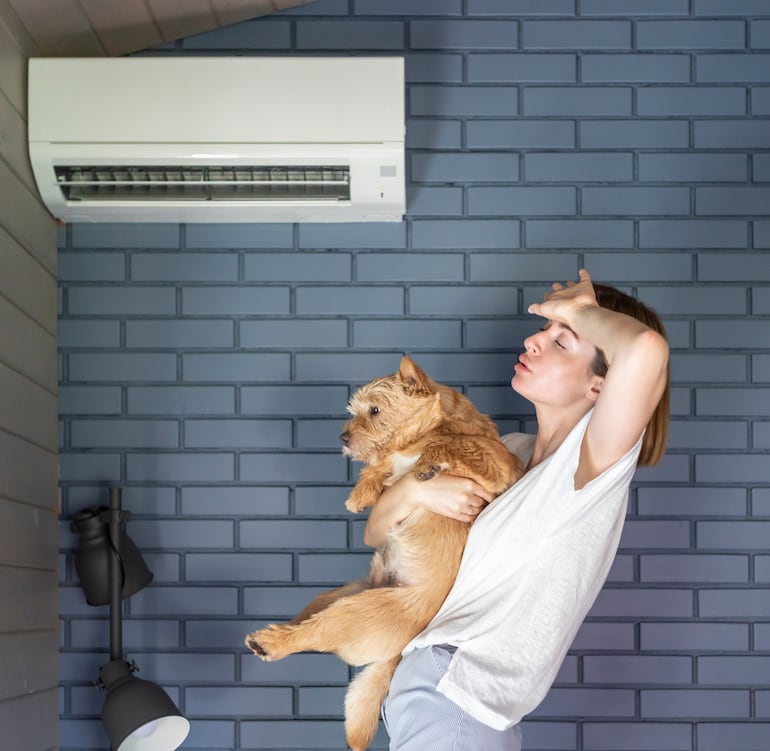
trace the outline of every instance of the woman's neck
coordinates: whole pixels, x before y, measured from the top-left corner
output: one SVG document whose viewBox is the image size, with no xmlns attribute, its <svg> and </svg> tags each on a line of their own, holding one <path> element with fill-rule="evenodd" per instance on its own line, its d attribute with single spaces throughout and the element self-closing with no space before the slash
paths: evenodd
<svg viewBox="0 0 770 751">
<path fill-rule="evenodd" d="M 539 408 L 536 410 L 537 416 L 538 430 L 536 435 L 532 454 L 526 469 L 530 470 L 555 453 L 572 430 L 588 411 L 591 405 L 587 407 L 581 411 L 560 408 L 549 410 Z"/>
</svg>

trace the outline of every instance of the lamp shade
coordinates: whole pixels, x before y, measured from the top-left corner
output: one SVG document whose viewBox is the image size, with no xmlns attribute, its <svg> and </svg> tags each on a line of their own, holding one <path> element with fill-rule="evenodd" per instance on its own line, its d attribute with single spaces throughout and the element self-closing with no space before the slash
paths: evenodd
<svg viewBox="0 0 770 751">
<path fill-rule="evenodd" d="M 100 668 L 100 679 L 107 692 L 102 714 L 102 720 L 113 751 L 175 751 L 189 734 L 189 722 L 179 711 L 174 703 L 162 688 L 152 682 L 136 678 L 129 664 L 121 660 L 114 660 Z"/>
<path fill-rule="evenodd" d="M 108 507 L 89 507 L 74 515 L 71 525 L 72 531 L 80 534 L 79 544 L 75 554 L 75 566 L 89 605 L 104 605 L 110 602 L 109 559 L 116 554 L 108 536 L 108 527 L 102 519 L 102 512 L 106 511 Z M 151 581 L 153 577 L 136 545 L 125 533 L 121 532 L 119 545 L 123 587 L 121 591 L 122 598 L 127 598 L 139 591 Z"/>
</svg>

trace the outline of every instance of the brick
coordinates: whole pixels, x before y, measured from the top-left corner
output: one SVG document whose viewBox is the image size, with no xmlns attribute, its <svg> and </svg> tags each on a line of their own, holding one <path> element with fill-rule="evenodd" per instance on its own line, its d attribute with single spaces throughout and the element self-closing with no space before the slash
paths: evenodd
<svg viewBox="0 0 770 751">
<path fill-rule="evenodd" d="M 457 287 L 445 287 L 433 286 L 427 287 L 413 286 L 409 291 L 409 309 L 412 314 L 432 314 L 456 315 L 456 311 L 462 311 L 462 316 L 487 315 L 507 315 L 516 314 L 518 306 L 516 288 L 512 286 L 481 287 L 470 285 L 464 285 Z"/>
<path fill-rule="evenodd" d="M 128 649 L 145 649 L 149 648 L 164 649 L 171 649 L 179 647 L 179 622 L 173 620 L 123 618 L 123 644 Z M 92 648 L 96 645 L 109 644 L 109 619 L 74 619 L 70 621 L 71 647 L 78 648 Z"/>
<path fill-rule="evenodd" d="M 285 314 L 289 313 L 289 289 L 284 287 L 256 287 L 251 285 L 247 287 L 190 287 L 182 289 L 182 315 L 242 315 Z"/>
<path fill-rule="evenodd" d="M 588 219 L 550 220 L 527 220 L 526 225 L 526 247 L 531 248 L 629 248 L 633 246 L 633 222 L 629 220 L 606 220 L 596 221 Z"/>
<path fill-rule="evenodd" d="M 120 464 L 120 458 L 118 454 L 112 453 L 92 453 L 86 454 L 60 453 L 61 476 L 70 482 L 75 481 L 83 481 L 116 482 L 121 479 Z"/>
<path fill-rule="evenodd" d="M 298 481 L 308 481 L 339 482 L 347 480 L 347 466 L 343 458 L 337 455 L 281 452 L 283 453 L 240 454 L 240 479 L 246 481 L 273 482 L 286 483 Z"/>
<path fill-rule="evenodd" d="M 576 207 L 576 189 L 567 187 L 528 187 L 472 187 L 468 189 L 468 215 L 507 215 L 514 214 L 518 216 L 535 215 L 574 215 Z"/>
<path fill-rule="evenodd" d="M 748 449 L 747 428 L 745 422 L 736 421 L 732 422 L 722 421 L 707 422 L 702 420 L 690 420 L 686 421 L 672 421 L 669 426 L 668 448 L 690 450 L 701 448 L 710 449 Z"/>
<path fill-rule="evenodd" d="M 714 281 L 725 282 L 738 281 L 751 282 L 770 281 L 770 264 L 765 265 L 757 261 L 762 258 L 755 253 L 705 253 L 699 254 L 698 265 L 698 279 L 705 282 Z"/>
<path fill-rule="evenodd" d="M 525 120 L 513 120 L 497 119 L 470 121 L 466 123 L 466 139 L 468 147 L 478 150 L 508 148 L 522 149 L 543 148 L 557 148 L 572 149 L 575 144 L 575 125 L 568 121 L 544 120 L 529 119 Z"/>
<path fill-rule="evenodd" d="M 450 86 L 412 86 L 408 93 L 408 113 L 410 117 L 419 116 L 445 117 L 450 116 L 508 116 L 518 114 L 518 88 L 514 86 L 465 86 L 460 87 Z"/>
<path fill-rule="evenodd" d="M 747 178 L 747 156 L 742 154 L 693 153 L 689 154 L 660 154 L 639 154 L 639 180 L 661 182 L 745 182 Z"/>
<path fill-rule="evenodd" d="M 237 613 L 237 589 L 233 587 L 194 586 L 187 584 L 179 587 L 158 585 L 150 586 L 131 597 L 131 611 L 132 615 L 157 616 L 192 616 L 233 614 Z M 195 660 L 190 660 L 188 655 L 181 654 L 168 656 L 177 660 L 182 674 L 173 677 L 173 681 L 184 680 L 183 674 L 196 672 L 192 665 L 198 662 L 198 654 Z M 192 680 L 205 681 L 227 680 L 232 674 L 202 674 Z M 148 669 L 144 664 L 143 668 Z"/>
<path fill-rule="evenodd" d="M 346 248 L 405 248 L 405 223 L 364 222 L 360 223 L 326 224 L 305 223 L 298 225 L 299 243 L 300 248 L 329 248 L 333 249 Z"/>
<path fill-rule="evenodd" d="M 430 187 L 421 186 L 407 188 L 407 203 L 409 216 L 424 216 L 431 215 L 458 216 L 463 214 L 463 192 L 461 187 Z"/>
<path fill-rule="evenodd" d="M 770 314 L 770 289 L 760 287 L 752 288 L 752 307 L 751 312 L 756 315 L 766 315 Z"/>
<path fill-rule="evenodd" d="M 742 248 L 746 246 L 747 232 L 746 222 L 733 220 L 685 219 L 659 220 L 650 220 L 639 221 L 640 247 L 645 248 Z"/>
<path fill-rule="evenodd" d="M 275 749 L 284 748 L 299 749 L 306 745 L 306 740 L 312 738 L 313 748 L 317 751 L 324 749 L 343 749 L 345 742 L 343 724 L 338 721 L 308 720 L 293 719 L 289 721 L 267 720 L 263 722 L 242 720 L 240 724 L 241 734 L 241 747 L 245 749 Z"/>
<path fill-rule="evenodd" d="M 692 731 L 688 723 L 667 723 L 621 722 L 597 723 L 585 722 L 583 726 L 584 747 L 593 751 L 654 751 L 663 747 L 670 751 L 690 751 Z"/>
<path fill-rule="evenodd" d="M 298 709 L 300 714 L 307 716 L 327 716 L 339 718 L 341 715 L 346 689 L 342 687 L 300 687 L 298 693 Z"/>
<path fill-rule="evenodd" d="M 487 21 L 486 20 L 411 20 L 409 26 L 409 45 L 411 49 L 509 49 L 517 47 L 518 37 L 518 22 L 502 20 Z"/>
<path fill-rule="evenodd" d="M 685 83 L 690 81 L 690 58 L 685 55 L 670 54 L 642 55 L 626 53 L 620 54 L 605 53 L 601 54 L 581 54 L 581 81 L 587 83 L 620 83 L 624 82 L 653 83 Z"/>
<path fill-rule="evenodd" d="M 744 215 L 760 214 L 766 210 L 767 203 L 770 199 L 770 188 L 746 187 L 701 187 L 696 189 L 696 214 Z"/>
<path fill-rule="evenodd" d="M 633 649 L 635 642 L 633 625 L 628 623 L 594 622 L 588 621 L 581 625 L 572 646 L 573 650 L 584 650 L 608 652 Z M 620 560 L 616 558 L 615 564 Z"/>
<path fill-rule="evenodd" d="M 177 414 L 234 414 L 235 392 L 232 387 L 152 387 L 134 386 L 127 388 L 127 414 L 154 414 L 158 415 Z"/>
<path fill-rule="evenodd" d="M 188 481 L 221 481 L 234 479 L 234 458 L 232 454 L 222 454 L 195 452 L 184 453 L 131 453 L 126 456 L 126 480 L 140 482 L 149 481 L 169 482 Z"/>
<path fill-rule="evenodd" d="M 74 287 L 67 290 L 67 312 L 71 315 L 106 315 L 110 316 L 125 315 L 171 315 L 175 313 L 175 293 L 173 289 L 153 287 L 137 287 L 105 286 L 107 287 Z"/>
<path fill-rule="evenodd" d="M 524 177 L 527 181 L 540 182 L 571 182 L 576 181 L 585 182 L 625 181 L 632 179 L 632 158 L 630 154 L 605 153 L 582 154 L 578 153 L 530 153 L 524 155 Z"/>
<path fill-rule="evenodd" d="M 591 610 L 591 617 L 613 617 L 632 618 L 647 617 L 685 618 L 693 616 L 693 594 L 690 590 L 634 588 L 619 589 L 604 587 Z"/>
<path fill-rule="evenodd" d="M 694 145 L 695 149 L 717 149 L 721 150 L 730 149 L 763 149 L 770 148 L 770 132 L 765 126 L 764 122 L 745 120 L 703 120 L 693 122 Z M 770 65 L 770 59 L 765 61 L 765 65 Z"/>
<path fill-rule="evenodd" d="M 690 141 L 688 122 L 673 120 L 632 120 L 615 119 L 607 121 L 590 120 L 579 123 L 580 146 L 584 148 L 634 148 L 638 149 L 651 148 L 662 149 L 688 148 Z"/>
<path fill-rule="evenodd" d="M 117 382 L 122 383 L 148 381 L 175 381 L 177 377 L 176 355 L 169 353 L 134 353 L 112 352 L 103 354 L 71 353 L 68 358 L 68 380 L 72 382 Z"/>
<path fill-rule="evenodd" d="M 680 516 L 686 518 L 701 516 L 744 516 L 746 512 L 746 490 L 739 488 L 722 488 L 691 487 L 687 488 L 642 488 L 638 489 L 638 514 Z"/>
<path fill-rule="evenodd" d="M 120 346 L 120 325 L 119 321 L 101 320 L 65 320 L 58 321 L 58 347 L 63 350 L 78 348 L 111 348 Z"/>
<path fill-rule="evenodd" d="M 167 281 L 175 283 L 193 281 L 213 282 L 218 281 L 236 281 L 238 277 L 238 259 L 235 254 L 215 253 L 202 254 L 194 253 L 159 253 L 155 254 L 135 253 L 130 257 L 131 279 L 135 281 Z"/>
<path fill-rule="evenodd" d="M 188 487 L 182 488 L 181 494 L 182 502 L 181 509 L 183 515 L 198 516 L 196 515 L 213 516 L 221 515 L 229 517 L 264 515 L 287 515 L 289 507 L 288 489 L 252 486 L 243 487 L 228 485 L 226 486 Z"/>
<path fill-rule="evenodd" d="M 536 87 L 532 86 L 524 89 L 523 114 L 530 116 L 567 116 L 582 115 L 599 116 L 603 115 L 610 116 L 631 115 L 631 89 L 624 87 L 594 87 L 590 86 L 572 87 Z"/>
<path fill-rule="evenodd" d="M 733 82 L 767 84 L 767 78 L 765 72 L 770 61 L 770 55 L 754 53 L 750 54 L 704 54 L 696 56 L 696 80 L 701 83 L 710 83 Z M 720 27 L 723 22 L 719 22 Z"/>
<path fill-rule="evenodd" d="M 263 624 L 253 619 L 240 619 L 224 616 L 220 619 L 210 617 L 203 620 L 196 620 L 194 616 L 185 620 L 185 648 L 190 649 L 208 649 L 240 647 L 243 643 L 245 635 Z M 249 654 L 251 661 L 260 662 Z M 250 680 L 244 676 L 242 678 L 243 682 Z"/>
<path fill-rule="evenodd" d="M 172 420 L 72 420 L 70 424 L 70 444 L 72 448 L 179 448 L 179 432 L 177 422 Z"/>
<path fill-rule="evenodd" d="M 268 680 L 279 682 L 291 682 L 303 684 L 319 684 L 326 686 L 337 684 L 347 685 L 349 668 L 334 655 L 312 654 L 300 654 L 290 656 L 276 663 L 266 664 L 250 655 L 244 655 L 241 660 L 243 680 L 253 682 L 264 682 Z M 303 602 L 297 606 L 297 612 L 307 603 Z"/>
<path fill-rule="evenodd" d="M 752 625 L 755 637 L 754 644 L 755 649 L 765 651 L 768 649 L 768 644 L 770 644 L 770 624 L 764 623 L 756 623 Z M 764 696 L 765 704 L 768 697 Z"/>
<path fill-rule="evenodd" d="M 617 655 L 610 656 L 586 655 L 583 659 L 584 683 L 608 683 L 626 685 L 630 683 L 661 684 L 692 684 L 692 662 L 689 657 Z M 635 745 L 627 748 L 636 748 Z"/>
<path fill-rule="evenodd" d="M 297 319 L 289 320 L 269 320 L 261 319 L 252 321 L 241 321 L 238 326 L 240 346 L 247 348 L 273 348 L 277 349 L 320 348 L 326 347 L 345 348 L 348 343 L 348 327 L 346 321 L 338 320 Z"/>
<path fill-rule="evenodd" d="M 356 276 L 358 281 L 367 282 L 398 282 L 421 281 L 438 282 L 463 281 L 465 260 L 464 255 L 460 253 L 426 253 L 410 252 L 408 253 L 362 253 L 357 256 L 356 265 Z"/>
<path fill-rule="evenodd" d="M 339 15 L 346 16 L 349 12 L 349 2 L 346 0 L 314 0 L 313 4 L 308 7 L 304 5 L 286 9 L 279 11 L 282 16 L 311 16 L 315 15 L 322 16 L 328 16 Z"/>
<path fill-rule="evenodd" d="M 469 53 L 468 58 L 468 81 L 472 83 L 485 82 L 497 82 L 508 83 L 512 81 L 522 82 L 561 83 L 576 81 L 576 56 L 571 54 L 546 54 L 530 53 L 508 54 L 503 53 L 489 54 L 477 54 Z"/>
<path fill-rule="evenodd" d="M 624 550 L 639 548 L 648 550 L 658 548 L 685 548 L 689 547 L 690 536 L 689 523 L 677 521 L 651 521 L 629 520 L 625 525 L 621 539 L 620 548 Z"/>
<path fill-rule="evenodd" d="M 766 618 L 770 616 L 770 601 L 768 601 L 766 589 L 748 590 L 742 589 L 730 590 L 721 589 L 717 590 L 703 590 L 698 593 L 699 609 L 700 618 L 716 618 L 723 617 L 732 619 L 744 617 L 759 617 Z"/>
<path fill-rule="evenodd" d="M 343 504 L 350 492 L 350 487 L 312 487 L 304 486 L 295 488 L 294 497 L 294 512 L 296 516 L 342 516 L 349 518 L 349 513 Z"/>
<path fill-rule="evenodd" d="M 287 716 L 293 713 L 292 689 L 288 687 L 266 687 L 219 686 L 215 687 L 186 687 L 185 692 L 185 709 L 190 715 L 198 717 L 231 717 L 235 715 L 258 716 Z"/>
<path fill-rule="evenodd" d="M 743 49 L 745 45 L 745 23 L 741 21 L 721 21 L 699 20 L 673 21 L 649 21 L 643 20 L 636 23 L 636 45 L 638 49 L 674 49 L 678 50 L 687 49 L 707 50 L 712 49 Z"/>
<path fill-rule="evenodd" d="M 72 282 L 123 281 L 125 277 L 126 260 L 124 254 L 120 253 L 92 252 L 83 253 L 73 252 L 60 252 L 58 259 L 58 272 L 57 277 L 60 282 Z"/>
<path fill-rule="evenodd" d="M 748 557 L 723 555 L 712 556 L 687 554 L 683 555 L 640 555 L 641 572 L 640 581 L 645 582 L 689 583 L 697 582 L 704 583 L 748 583 Z"/>
<path fill-rule="evenodd" d="M 697 545 L 698 549 L 715 550 L 731 549 L 740 550 L 763 550 L 770 527 L 770 522 L 758 521 L 731 521 L 722 520 L 718 521 L 696 521 Z M 746 481 L 752 481 L 747 476 Z"/>
<path fill-rule="evenodd" d="M 651 288 L 647 286 L 644 290 L 644 300 L 661 314 L 668 315 L 745 315 L 747 311 L 745 290 L 735 287 L 719 289 L 718 293 L 714 286 L 676 286 Z M 729 361 L 730 366 L 737 366 L 739 361 L 736 357 Z M 704 362 L 701 357 L 695 362 Z"/>
<path fill-rule="evenodd" d="M 291 45 L 291 27 L 289 21 L 281 21 L 260 19 L 258 20 L 231 24 L 213 31 L 188 37 L 182 40 L 182 47 L 186 50 L 229 50 L 233 49 L 252 50 L 288 50 Z"/>
<path fill-rule="evenodd" d="M 552 688 L 544 701 L 530 716 L 535 717 L 553 717 L 557 718 L 572 717 L 586 718 L 599 717 L 633 717 L 635 713 L 634 708 L 634 691 L 619 689 L 566 688 Z"/>
<path fill-rule="evenodd" d="M 697 347 L 730 348 L 763 349 L 770 346 L 770 329 L 762 319 L 757 320 L 705 320 L 697 321 L 695 329 Z M 764 397 L 766 392 L 759 390 L 754 393 L 759 398 Z"/>
<path fill-rule="evenodd" d="M 571 0 L 522 0 L 467 0 L 467 15 L 519 16 L 524 15 L 567 15 L 573 12 L 574 7 Z"/>
<path fill-rule="evenodd" d="M 767 467 L 766 456 L 762 454 L 732 455 L 717 455 L 709 454 L 696 457 L 696 467 L 695 474 L 697 482 L 729 482 L 738 483 L 765 482 L 767 477 Z"/>
<path fill-rule="evenodd" d="M 393 321 L 362 320 L 353 322 L 353 345 L 357 347 L 389 347 L 396 343 L 407 351 L 414 348 L 425 349 L 459 349 L 461 345 L 461 321 L 423 321 L 411 319 Z"/>
<path fill-rule="evenodd" d="M 674 86 L 665 88 L 653 87 L 641 87 L 637 93 L 637 106 L 639 115 L 703 115 L 716 116 L 745 115 L 747 100 L 745 89 L 738 87 L 684 87 Z"/>
<path fill-rule="evenodd" d="M 746 751 L 761 751 L 766 746 L 768 734 L 770 733 L 770 723 L 755 722 L 749 723 L 703 723 L 696 728 L 698 747 L 701 751 L 729 751 L 733 748 L 740 748 Z"/>
<path fill-rule="evenodd" d="M 755 556 L 754 561 L 755 565 L 754 578 L 755 582 L 770 582 L 770 556 Z"/>
<path fill-rule="evenodd" d="M 220 381 L 230 382 L 237 381 L 253 382 L 258 381 L 288 380 L 290 370 L 290 355 L 286 353 L 219 353 L 215 354 L 182 354 L 182 379 L 187 382 Z M 214 390 L 218 398 L 223 398 L 224 392 L 220 393 Z"/>
<path fill-rule="evenodd" d="M 406 148 L 411 149 L 423 149 L 448 150 L 461 148 L 462 140 L 461 125 L 459 121 L 426 119 L 408 119 L 406 126 Z M 406 204 L 409 212 L 410 205 Z"/>
<path fill-rule="evenodd" d="M 695 651 L 713 651 L 717 652 L 734 651 L 745 651 L 749 649 L 749 628 L 747 624 L 724 623 L 642 623 L 641 627 L 641 649 L 669 650 L 690 652 Z"/>
<path fill-rule="evenodd" d="M 690 209 L 689 188 L 673 188 L 657 187 L 653 188 L 616 186 L 611 188 L 585 187 L 581 189 L 581 215 L 688 215 Z"/>
<path fill-rule="evenodd" d="M 756 449 L 765 449 L 770 448 L 770 422 L 753 423 L 753 429 L 752 446 Z"/>
<path fill-rule="evenodd" d="M 463 58 L 461 54 L 453 53 L 449 54 L 424 52 L 420 51 L 405 55 L 405 79 L 408 84 L 425 83 L 461 83 L 463 79 Z"/>
<path fill-rule="evenodd" d="M 564 274 L 565 270 L 571 267 L 577 268 L 577 256 L 573 254 L 561 254 L 557 255 L 519 252 L 513 253 L 485 253 L 477 252 L 472 255 L 470 261 L 470 282 L 498 282 L 502 280 L 509 280 L 513 283 L 532 282 L 542 282 L 546 284 Z M 527 321 L 527 334 L 536 327 L 536 319 L 532 318 Z M 516 325 L 512 322 L 500 322 L 507 330 Z M 470 327 L 474 322 L 466 324 Z M 542 300 L 542 293 L 538 298 Z"/>
<path fill-rule="evenodd" d="M 317 415 L 344 415 L 349 395 L 347 387 L 333 386 L 278 385 L 274 386 L 242 386 L 241 391 L 241 414 L 278 415 L 312 414 Z"/>
<path fill-rule="evenodd" d="M 322 583 L 330 585 L 340 585 L 348 581 L 362 579 L 368 575 L 371 558 L 371 553 L 358 554 L 347 552 L 339 555 L 321 554 L 302 554 L 298 556 L 298 579 L 301 583 L 308 584 Z"/>
<path fill-rule="evenodd" d="M 293 229 L 291 224 L 281 223 L 259 223 L 255 224 L 237 223 L 218 224 L 212 223 L 186 224 L 185 233 L 185 247 L 190 248 L 212 249 L 229 248 L 293 248 Z M 229 254 L 226 257 L 236 261 L 235 257 Z"/>
<path fill-rule="evenodd" d="M 288 420 L 261 420 L 251 419 L 243 420 L 233 419 L 223 420 L 201 419 L 189 419 L 184 421 L 184 448 L 235 448 L 246 447 L 250 449 L 261 448 L 291 447 L 292 439 L 292 423 Z"/>
<path fill-rule="evenodd" d="M 222 748 L 235 747 L 235 722 L 231 721 L 214 721 L 197 720 L 191 724 L 191 730 L 185 742 L 192 747 L 203 748 Z"/>
<path fill-rule="evenodd" d="M 519 247 L 520 222 L 516 220 L 489 219 L 437 220 L 418 219 L 412 222 L 412 247 L 425 250 L 434 249 L 472 248 L 479 249 L 503 248 L 507 249 Z"/>
<path fill-rule="evenodd" d="M 474 153 L 433 155 L 420 153 L 412 155 L 412 179 L 416 182 L 515 182 L 519 176 L 519 158 L 517 154 L 494 153 Z"/>
<path fill-rule="evenodd" d="M 753 655 L 737 656 L 705 656 L 697 658 L 698 668 L 698 683 L 721 685 L 728 685 L 737 684 L 742 686 L 754 684 L 766 685 L 767 670 L 770 669 L 770 658 Z"/>
<path fill-rule="evenodd" d="M 145 223 L 73 223 L 71 233 L 72 248 L 95 248 L 99 249 L 110 248 L 175 248 L 179 246 L 179 224 Z"/>
<path fill-rule="evenodd" d="M 241 581 L 252 582 L 258 574 L 261 582 L 292 581 L 292 556 L 288 554 L 252 554 L 240 552 L 229 554 L 214 554 L 206 553 L 185 555 L 185 582 L 206 582 L 219 581 L 229 583 Z"/>
<path fill-rule="evenodd" d="M 309 420 L 297 419 L 295 446 L 299 448 L 326 449 L 340 450 L 341 446 L 339 441 L 339 437 L 343 423 L 342 419 L 328 420 L 313 419 Z"/>
<path fill-rule="evenodd" d="M 166 348 L 233 347 L 234 335 L 233 325 L 231 321 L 203 320 L 188 321 L 182 320 L 130 320 L 126 324 L 126 347 Z"/>
<path fill-rule="evenodd" d="M 234 681 L 234 662 L 233 655 L 196 653 L 194 661 L 189 659 L 189 655 L 172 653 L 135 653 L 131 654 L 140 666 L 145 679 L 160 682 L 175 684 L 179 682 L 191 682 Z M 209 604 L 208 597 L 213 594 L 210 588 L 188 588 L 188 592 L 198 591 L 199 604 Z M 150 592 L 149 588 L 132 598 L 132 603 L 145 592 Z M 168 604 L 173 606 L 173 601 Z"/>
<path fill-rule="evenodd" d="M 750 708 L 750 696 L 749 691 L 713 689 L 644 689 L 640 692 L 641 708 L 641 718 L 724 718 L 728 717 L 739 718 L 749 717 Z"/>
<path fill-rule="evenodd" d="M 561 20 L 539 20 L 537 21 L 524 21 L 522 28 L 522 48 L 529 49 L 631 49 L 631 25 L 629 21 Z"/>
<path fill-rule="evenodd" d="M 750 104 L 750 112 L 754 115 L 766 115 L 770 114 L 770 87 L 752 87 L 750 90 L 751 103 Z"/>
<path fill-rule="evenodd" d="M 343 287 L 302 287 L 296 290 L 296 310 L 299 315 L 348 314 L 399 314 L 403 312 L 404 298 L 404 290 L 398 287 L 350 286 Z"/>
<path fill-rule="evenodd" d="M 229 520 L 195 520 L 177 519 L 161 521 L 156 520 L 133 519 L 130 524 L 130 535 L 139 548 L 175 550 L 182 548 L 233 548 L 233 523 Z"/>
<path fill-rule="evenodd" d="M 58 392 L 59 415 L 74 414 L 121 414 L 121 389 L 117 387 L 94 387 L 60 386 Z"/>
<path fill-rule="evenodd" d="M 345 21 L 337 19 L 333 21 L 318 20 L 312 21 L 297 21 L 295 25 L 296 33 L 296 49 L 301 50 L 347 50 L 351 49 L 370 50 L 402 49 L 404 45 L 404 23 L 394 21 L 365 21 L 357 20 Z"/>
<path fill-rule="evenodd" d="M 754 382 L 761 383 L 770 382 L 770 355 L 754 355 L 751 357 L 752 365 L 752 373 Z M 60 402 L 61 400 L 61 391 L 60 393 Z"/>
<path fill-rule="evenodd" d="M 755 154 L 751 156 L 753 180 L 756 182 L 770 182 L 770 154 Z M 767 226 L 768 222 L 762 222 L 763 226 Z"/>
<path fill-rule="evenodd" d="M 338 382 L 362 384 L 376 377 L 397 371 L 402 353 L 397 351 L 390 353 L 329 353 L 321 355 L 300 352 L 296 356 L 296 376 L 298 380 L 310 382 Z M 348 397 L 344 402 L 339 404 L 343 409 Z"/>
<path fill-rule="evenodd" d="M 688 16 L 689 12 L 688 0 L 582 0 L 580 8 L 580 14 L 585 16 L 596 15 L 647 15 L 662 16 L 671 15 Z"/>
<path fill-rule="evenodd" d="M 523 733 L 527 733 L 527 744 L 534 749 L 552 749 L 556 751 L 569 751 L 577 747 L 578 739 L 578 729 L 576 723 L 568 722 L 552 722 L 539 721 L 535 722 L 525 722 L 523 726 Z"/>
<path fill-rule="evenodd" d="M 770 13 L 770 7 L 768 7 L 768 0 L 696 0 L 694 8 L 696 15 L 715 16 L 729 16 L 744 15 L 748 16 L 759 15 L 765 15 Z"/>
</svg>

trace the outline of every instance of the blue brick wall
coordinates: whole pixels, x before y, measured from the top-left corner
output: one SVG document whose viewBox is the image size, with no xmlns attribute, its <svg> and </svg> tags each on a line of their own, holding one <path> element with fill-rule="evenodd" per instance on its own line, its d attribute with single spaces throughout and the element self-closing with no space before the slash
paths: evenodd
<svg viewBox="0 0 770 751">
<path fill-rule="evenodd" d="M 162 683 L 193 722 L 188 749 L 342 749 L 341 700 L 351 671 L 333 656 L 305 654 L 267 665 L 244 653 L 242 636 L 257 625 L 293 615 L 314 593 L 365 572 L 369 553 L 362 543 L 362 522 L 341 505 L 358 472 L 340 456 L 337 439 L 348 397 L 357 384 L 395 369 L 402 351 L 409 351 L 437 378 L 463 389 L 506 430 L 532 429 L 532 410 L 506 386 L 522 338 L 537 325 L 524 311 L 556 279 L 574 278 L 579 266 L 650 301 L 664 316 L 672 343 L 673 409 L 669 452 L 660 466 L 638 472 L 620 551 L 609 578 L 545 702 L 523 723 L 527 751 L 768 751 L 770 733 L 770 179 L 770 2 L 757 0 L 320 0 L 301 8 L 178 42 L 161 54 L 402 54 L 406 56 L 408 215 L 402 224 L 330 225 L 72 225 L 60 234 L 61 461 L 65 518 L 87 504 L 106 503 L 105 485 L 121 482 L 133 518 L 129 530 L 155 571 L 155 582 L 126 604 L 126 647 L 146 678 Z M 106 748 L 98 718 L 102 697 L 90 686 L 107 649 L 106 609 L 86 606 L 72 567 L 73 537 L 62 523 L 62 747 L 68 751 Z"/>
</svg>

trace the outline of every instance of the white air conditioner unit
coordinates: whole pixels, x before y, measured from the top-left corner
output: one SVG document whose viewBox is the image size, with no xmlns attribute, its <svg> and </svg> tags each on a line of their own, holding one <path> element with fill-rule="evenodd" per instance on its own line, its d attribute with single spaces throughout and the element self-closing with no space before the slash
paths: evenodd
<svg viewBox="0 0 770 751">
<path fill-rule="evenodd" d="M 29 148 L 32 167 L 42 199 L 55 217 L 67 222 L 341 222 L 400 221 L 405 210 L 404 143 L 404 60 L 396 57 L 139 57 L 131 58 L 30 59 L 29 64 Z"/>
</svg>

